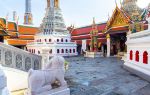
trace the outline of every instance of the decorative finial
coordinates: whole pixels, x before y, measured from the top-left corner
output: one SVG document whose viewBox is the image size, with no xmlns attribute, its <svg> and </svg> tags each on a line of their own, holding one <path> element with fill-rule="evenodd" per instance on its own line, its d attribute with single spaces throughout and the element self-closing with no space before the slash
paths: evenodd
<svg viewBox="0 0 150 95">
<path fill-rule="evenodd" d="M 18 26 L 19 20 L 19 15 L 17 18 L 17 22 L 16 22 Z"/>
<path fill-rule="evenodd" d="M 123 8 L 122 1 L 120 0 L 121 10 Z"/>
<path fill-rule="evenodd" d="M 108 12 L 108 21 L 110 18 L 110 16 Z"/>
<path fill-rule="evenodd" d="M 50 6 L 50 0 L 47 0 L 47 8 L 51 7 Z"/>
<path fill-rule="evenodd" d="M 115 0 L 116 8 L 118 6 L 117 3 L 117 1 Z"/>
<path fill-rule="evenodd" d="M 59 0 L 55 0 L 54 5 L 55 3 L 55 8 L 59 8 Z"/>
<path fill-rule="evenodd" d="M 8 12 L 5 19 L 7 20 L 5 21 L 8 21 L 9 13 Z"/>
<path fill-rule="evenodd" d="M 95 25 L 95 17 L 93 17 L 93 25 Z"/>
</svg>

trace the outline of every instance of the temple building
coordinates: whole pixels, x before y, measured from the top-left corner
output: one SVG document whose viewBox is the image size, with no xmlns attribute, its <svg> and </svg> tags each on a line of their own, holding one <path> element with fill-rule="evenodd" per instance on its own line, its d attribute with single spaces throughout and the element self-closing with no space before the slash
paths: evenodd
<svg viewBox="0 0 150 95">
<path fill-rule="evenodd" d="M 135 15 L 141 15 L 142 17 L 140 24 L 142 24 L 142 26 L 137 29 L 139 31 L 147 29 L 147 22 L 145 18 L 146 16 L 146 10 L 143 10 L 139 8 L 136 4 L 137 0 L 123 0 L 123 1 L 120 8 L 119 8 L 116 3 L 116 7 L 114 10 L 112 15 L 107 22 L 99 24 L 97 24 L 98 29 L 99 33 L 98 38 L 98 43 L 101 43 L 101 46 L 104 51 L 105 56 L 109 57 L 112 56 L 123 56 L 127 51 L 126 45 L 125 43 L 127 39 L 127 35 L 129 30 L 129 27 L 131 27 L 133 28 L 131 24 L 132 24 L 134 19 L 137 19 L 132 16 Z M 92 27 L 92 25 L 91 25 L 89 26 L 88 26 L 77 28 L 72 27 L 74 28 L 69 27 L 68 29 L 71 31 L 72 35 L 72 41 L 73 41 L 77 42 L 78 46 L 77 50 L 80 54 L 81 50 L 82 52 L 83 42 L 84 44 L 86 39 L 87 46 L 87 50 L 88 50 L 90 39 L 90 31 Z M 136 23 L 137 25 L 138 28 L 138 23 Z M 106 53 L 107 51 L 107 55 Z"/>
<path fill-rule="evenodd" d="M 91 40 L 90 33 L 92 29 L 92 26 L 93 24 L 90 25 L 78 28 L 75 28 L 72 26 L 67 29 L 71 32 L 71 39 L 72 41 L 77 43 L 77 50 L 78 54 L 81 54 L 83 50 L 84 52 L 84 50 L 89 51 L 90 49 L 90 42 Z M 105 22 L 103 23 L 96 24 L 98 32 L 98 41 L 100 45 L 99 46 L 99 52 L 101 49 L 101 47 L 104 47 L 106 52 L 106 38 L 104 34 L 102 32 L 104 28 L 105 30 L 106 24 Z"/>
<path fill-rule="evenodd" d="M 134 21 L 138 22 L 142 22 L 139 24 L 144 24 L 140 27 L 139 27 L 138 31 L 140 31 L 146 29 L 147 29 L 147 23 L 145 18 L 146 14 L 146 12 L 144 9 L 141 13 L 141 9 L 136 5 L 136 1 L 138 0 L 124 0 L 121 6 L 121 8 L 118 8 L 117 4 L 116 7 L 113 13 L 111 18 L 107 21 L 106 27 L 104 31 L 105 34 L 107 39 L 107 55 L 108 57 L 114 55 L 119 55 L 123 56 L 127 49 L 125 43 L 127 39 L 127 37 L 126 37 L 128 33 L 129 29 L 129 27 L 134 27 L 131 25 Z M 137 19 L 133 17 L 135 16 L 133 15 L 137 15 L 141 16 L 141 20 L 139 21 L 135 20 Z M 139 26 L 138 23 L 134 23 L 138 25 L 135 26 L 137 27 Z"/>
<path fill-rule="evenodd" d="M 34 27 L 30 24 L 32 24 L 32 20 L 31 5 L 31 0 L 26 0 L 26 8 L 24 25 L 20 25 L 18 24 L 18 20 L 16 11 L 13 11 L 13 19 L 12 21 L 8 21 L 8 17 L 4 18 L 0 18 L 0 42 L 2 42 L 8 45 L 10 45 L 26 50 L 26 46 L 28 42 L 33 42 L 34 38 L 34 35 L 39 32 L 39 28 L 38 27 Z"/>
<path fill-rule="evenodd" d="M 39 32 L 39 28 L 31 26 L 19 25 L 17 25 L 17 23 L 13 21 L 8 21 L 4 18 L 0 18 L 0 42 L 2 42 L 6 44 L 10 45 L 26 50 L 26 46 L 28 42 L 32 42 L 34 39 L 34 35 Z"/>
<path fill-rule="evenodd" d="M 47 4 L 46 13 L 42 23 L 40 29 L 41 32 L 36 34 L 34 37 L 34 42 L 27 44 L 27 48 L 29 52 L 41 55 L 48 56 L 48 58 L 54 56 L 54 55 L 69 56 L 73 56 L 77 55 L 76 48 L 76 44 L 75 42 L 71 42 L 71 36 L 64 23 L 63 17 L 61 13 L 61 10 L 59 6 L 59 0 L 47 0 Z"/>
</svg>

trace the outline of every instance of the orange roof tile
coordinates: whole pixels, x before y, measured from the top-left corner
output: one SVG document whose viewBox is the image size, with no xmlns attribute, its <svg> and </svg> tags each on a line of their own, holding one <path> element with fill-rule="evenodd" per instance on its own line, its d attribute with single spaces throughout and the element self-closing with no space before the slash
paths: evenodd
<svg viewBox="0 0 150 95">
<path fill-rule="evenodd" d="M 18 30 L 19 30 L 19 34 L 30 35 L 34 35 L 39 32 L 39 28 L 36 27 L 24 26 L 19 25 Z"/>
<path fill-rule="evenodd" d="M 0 21 L 3 27 L 6 28 L 6 20 L 4 18 L 0 18 Z"/>
<path fill-rule="evenodd" d="M 19 39 L 30 40 L 34 40 L 34 35 L 19 35 Z"/>
<path fill-rule="evenodd" d="M 8 34 L 13 37 L 18 37 L 18 32 L 7 31 Z"/>
<path fill-rule="evenodd" d="M 7 40 L 9 45 L 16 45 L 14 46 L 23 45 L 27 45 L 27 43 L 32 42 L 34 41 L 32 40 L 26 40 L 14 39 L 9 39 Z"/>
<path fill-rule="evenodd" d="M 11 31 L 17 31 L 17 26 L 15 22 L 8 22 L 8 30 Z"/>
</svg>

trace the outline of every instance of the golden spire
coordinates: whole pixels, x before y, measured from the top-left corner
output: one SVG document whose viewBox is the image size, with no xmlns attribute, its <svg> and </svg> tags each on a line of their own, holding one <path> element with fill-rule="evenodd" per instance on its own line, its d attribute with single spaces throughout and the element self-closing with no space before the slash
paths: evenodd
<svg viewBox="0 0 150 95">
<path fill-rule="evenodd" d="M 47 8 L 50 7 L 50 0 L 47 0 Z"/>
<path fill-rule="evenodd" d="M 117 3 L 117 1 L 115 0 L 116 8 L 118 6 Z"/>
<path fill-rule="evenodd" d="M 93 25 L 95 25 L 95 18 L 93 16 Z"/>
<path fill-rule="evenodd" d="M 55 5 L 55 8 L 59 8 L 59 0 L 55 0 L 55 4 L 54 2 Z"/>
<path fill-rule="evenodd" d="M 93 16 L 93 19 L 92 30 L 97 31 L 97 26 L 95 22 L 95 18 Z"/>
</svg>

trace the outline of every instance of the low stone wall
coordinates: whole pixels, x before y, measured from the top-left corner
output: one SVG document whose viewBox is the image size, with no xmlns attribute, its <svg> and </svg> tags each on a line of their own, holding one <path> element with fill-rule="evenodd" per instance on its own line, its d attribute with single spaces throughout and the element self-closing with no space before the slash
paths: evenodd
<svg viewBox="0 0 150 95">
<path fill-rule="evenodd" d="M 12 46 L 1 43 L 0 44 L 0 64 L 4 65 L 3 66 L 19 69 L 24 71 L 28 71 L 31 68 L 36 69 L 34 70 L 41 69 L 41 65 L 42 67 L 41 63 L 42 57 L 28 52 Z"/>
</svg>

